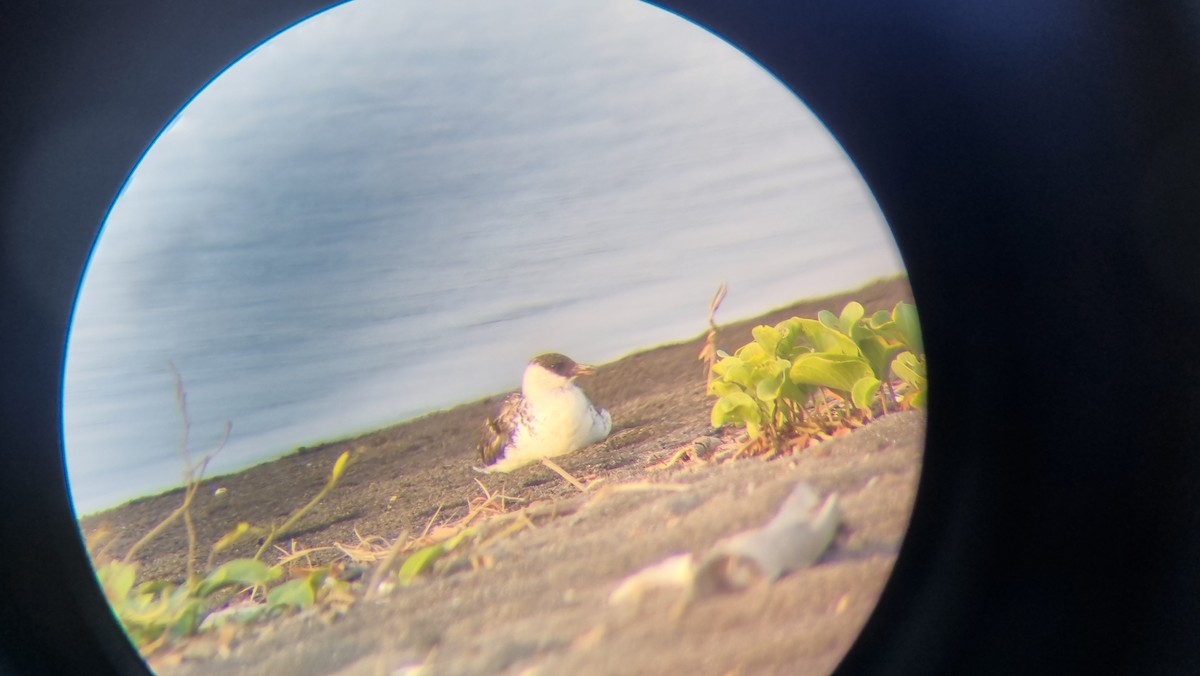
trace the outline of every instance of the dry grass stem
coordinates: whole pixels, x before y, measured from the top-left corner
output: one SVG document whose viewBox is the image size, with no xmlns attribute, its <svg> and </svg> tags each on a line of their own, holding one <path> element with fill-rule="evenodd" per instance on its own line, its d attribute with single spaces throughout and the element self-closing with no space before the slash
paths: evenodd
<svg viewBox="0 0 1200 676">
<path fill-rule="evenodd" d="M 368 583 L 365 595 L 365 599 L 371 599 L 377 596 L 379 592 L 379 587 L 403 550 L 409 538 L 409 534 L 406 529 L 400 534 L 392 545 L 387 551 L 382 561 L 374 570 Z"/>
<path fill-rule="evenodd" d="M 188 553 L 186 563 L 186 579 L 189 586 L 195 584 L 198 580 L 195 568 L 196 536 L 196 532 L 190 509 L 185 509 L 183 513 L 183 518 L 187 534 Z"/>
<path fill-rule="evenodd" d="M 431 530 L 437 518 L 441 513 L 445 503 L 440 503 L 438 507 L 428 521 L 420 537 L 420 540 L 426 538 Z"/>
<path fill-rule="evenodd" d="M 306 560 L 307 565 L 312 566 L 311 559 L 308 558 L 312 553 L 337 549 L 339 548 L 335 546 L 324 546 L 296 549 L 296 544 L 293 539 L 290 544 L 291 549 L 286 549 L 277 545 L 275 547 L 284 557 L 273 565 L 280 566 L 286 565 L 302 558 Z"/>
<path fill-rule="evenodd" d="M 573 476 L 556 463 L 547 458 L 542 458 L 541 462 L 547 467 L 558 474 L 575 487 L 582 492 L 587 492 L 587 487 Z"/>
<path fill-rule="evenodd" d="M 371 546 L 359 546 L 347 545 L 335 541 L 333 546 L 354 563 L 373 563 L 379 560 L 382 555 L 386 553 L 387 549 L 377 549 Z"/>
<path fill-rule="evenodd" d="M 490 536 L 485 540 L 479 543 L 476 547 L 476 552 L 483 552 L 493 544 L 518 532 L 527 528 L 537 528 L 531 519 L 522 510 L 512 514 L 511 522 L 503 530 Z"/>
<path fill-rule="evenodd" d="M 188 529 L 188 580 L 190 584 L 195 578 L 194 562 L 196 545 L 194 527 L 191 521 L 190 508 L 209 462 L 224 449 L 231 433 L 232 425 L 227 420 L 223 435 L 215 450 L 207 455 L 196 465 L 192 465 L 189 447 L 190 425 L 190 416 L 187 408 L 186 391 L 180 373 L 172 362 L 168 362 L 174 378 L 174 385 L 177 405 L 181 418 L 181 452 L 185 465 L 185 493 L 183 503 L 127 550 L 123 562 L 128 563 L 132 562 L 139 550 L 163 532 L 182 516 Z"/>
<path fill-rule="evenodd" d="M 708 321 L 710 328 L 707 334 L 704 346 L 699 355 L 698 359 L 706 364 L 706 385 L 711 385 L 713 374 L 712 369 L 717 360 L 717 351 L 716 340 L 718 328 L 715 322 L 715 314 L 727 293 L 727 284 L 722 282 L 709 305 Z"/>
</svg>

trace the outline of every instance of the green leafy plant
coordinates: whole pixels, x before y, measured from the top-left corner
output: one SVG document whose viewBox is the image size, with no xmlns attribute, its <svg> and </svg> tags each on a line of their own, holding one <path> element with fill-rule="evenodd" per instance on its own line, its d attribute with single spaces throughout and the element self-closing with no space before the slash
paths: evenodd
<svg viewBox="0 0 1200 676">
<path fill-rule="evenodd" d="M 220 605 L 217 601 L 218 592 L 229 589 L 246 590 L 250 599 L 265 596 L 255 612 L 242 612 L 242 619 L 253 619 L 281 610 L 310 607 L 319 601 L 324 590 L 334 588 L 336 581 L 330 578 L 330 566 L 309 571 L 304 577 L 275 584 L 285 577 L 285 566 L 291 558 L 272 565 L 259 559 L 266 547 L 261 547 L 254 558 L 238 558 L 227 561 L 202 577 L 195 577 L 180 585 L 158 580 L 135 584 L 139 564 L 129 556 L 104 562 L 96 567 L 97 577 L 114 612 L 133 642 L 147 655 L 166 643 L 196 633 L 204 620 Z M 330 491 L 345 470 L 349 455 L 349 450 L 338 458 L 325 489 L 290 518 L 284 526 L 271 532 L 265 544 L 292 525 Z M 216 553 L 254 530 L 245 523 L 214 544 L 210 565 Z"/>
<path fill-rule="evenodd" d="M 720 360 L 713 365 L 709 394 L 717 398 L 710 417 L 713 426 L 736 425 L 746 427 L 750 447 L 774 453 L 786 446 L 804 445 L 837 434 L 839 429 L 857 427 L 874 416 L 886 414 L 893 408 L 924 408 L 927 385 L 922 338 L 915 306 L 901 302 L 890 312 L 880 311 L 868 318 L 861 303 L 851 301 L 838 315 L 822 310 L 816 319 L 793 317 L 773 326 L 763 325 L 752 328 L 753 340 L 730 355 L 720 351 Z M 904 392 L 897 403 L 897 388 Z"/>
<path fill-rule="evenodd" d="M 204 469 L 225 443 L 196 463 L 192 462 L 188 447 L 189 419 L 184 388 L 178 371 L 171 365 L 175 380 L 175 392 L 183 429 L 181 445 L 185 468 L 184 500 L 179 507 L 132 545 L 121 559 L 106 556 L 107 548 L 96 549 L 108 534 L 100 534 L 89 545 L 99 582 L 116 616 L 131 639 L 144 655 L 149 655 L 170 642 L 196 633 L 219 607 L 230 602 L 229 590 L 247 592 L 246 598 L 254 603 L 237 614 L 243 622 L 288 609 L 310 607 L 327 598 L 347 599 L 346 583 L 336 579 L 331 566 L 300 571 L 300 577 L 281 582 L 287 575 L 286 565 L 308 552 L 286 556 L 278 563 L 270 564 L 260 560 L 267 549 L 331 492 L 344 474 L 350 459 L 350 451 L 345 451 L 335 462 L 328 481 L 321 491 L 277 528 L 265 529 L 242 523 L 214 543 L 207 561 L 208 573 L 202 576 L 195 571 L 196 538 L 190 508 L 203 478 Z M 187 578 L 181 585 L 159 579 L 136 584 L 139 570 L 137 553 L 181 518 L 188 530 Z M 232 559 L 214 568 L 216 555 L 253 534 L 266 534 L 254 557 Z"/>
</svg>

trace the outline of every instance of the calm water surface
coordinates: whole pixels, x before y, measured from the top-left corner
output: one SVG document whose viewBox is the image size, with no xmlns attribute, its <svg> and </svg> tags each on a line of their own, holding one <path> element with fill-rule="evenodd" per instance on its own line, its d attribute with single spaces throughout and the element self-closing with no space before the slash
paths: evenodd
<svg viewBox="0 0 1200 676">
<path fill-rule="evenodd" d="M 889 233 L 856 170 L 817 120 L 771 76 L 727 44 L 670 14 L 633 2 L 565 3 L 555 1 L 402 3 L 359 0 L 314 18 L 259 48 L 201 92 L 152 147 L 116 202 L 97 245 L 80 294 L 69 344 L 64 395 L 64 435 L 71 488 L 80 514 L 181 483 L 180 426 L 169 363 L 178 366 L 187 389 L 193 455 L 211 450 L 229 420 L 234 433 L 208 474 L 233 471 L 320 441 L 357 434 L 514 387 L 529 356 L 552 349 L 595 364 L 705 331 L 707 303 L 720 282 L 731 284 L 719 321 L 747 317 L 798 299 L 846 289 L 903 270 Z"/>
</svg>

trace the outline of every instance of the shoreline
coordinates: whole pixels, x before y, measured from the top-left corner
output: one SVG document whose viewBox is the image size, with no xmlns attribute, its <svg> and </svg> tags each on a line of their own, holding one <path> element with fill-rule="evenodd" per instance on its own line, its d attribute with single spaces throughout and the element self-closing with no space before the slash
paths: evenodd
<svg viewBox="0 0 1200 676">
<path fill-rule="evenodd" d="M 352 442 L 435 416 L 446 414 L 464 407 L 476 407 L 483 403 L 497 401 L 515 390 L 508 390 L 434 410 L 378 427 L 333 436 L 327 439 L 308 442 L 297 446 L 274 457 L 237 469 L 204 477 L 202 484 L 238 476 L 263 466 L 278 462 L 286 458 Z M 899 282 L 907 283 L 907 274 L 901 274 L 874 279 L 854 289 L 795 301 L 782 307 L 774 308 L 758 315 L 725 324 L 717 323 L 723 337 L 726 331 L 744 327 L 750 323 L 755 325 L 766 322 L 765 318 L 785 315 L 790 309 L 805 305 L 821 303 L 828 300 L 851 296 L 856 292 Z M 161 499 L 174 495 L 182 495 L 185 486 L 179 485 L 127 499 L 113 505 L 100 508 L 84 514 L 77 514 L 77 522 L 91 521 L 97 518 L 142 502 Z M 637 349 L 598 366 L 601 370 L 637 356 L 686 345 L 696 344 L 704 338 L 706 331 L 690 338 Z M 908 295 L 911 302 L 911 290 Z"/>
<path fill-rule="evenodd" d="M 203 479 L 192 508 L 201 550 L 243 521 L 256 525 L 279 524 L 324 486 L 334 461 L 343 451 L 352 451 L 352 462 L 337 487 L 313 512 L 305 516 L 290 535 L 303 542 L 356 542 L 355 532 L 392 537 L 404 530 L 420 531 L 441 505 L 479 494 L 472 469 L 478 427 L 508 391 L 496 394 L 353 437 L 313 445 L 233 473 Z M 708 431 L 711 400 L 705 393 L 704 368 L 697 358 L 704 334 L 686 341 L 647 348 L 603 365 L 582 384 L 591 399 L 613 413 L 614 427 L 607 441 L 569 456 L 561 464 L 574 474 L 600 473 L 631 464 L 651 447 L 679 446 Z M 869 313 L 912 298 L 906 275 L 878 280 L 853 290 L 802 301 L 744 320 L 721 325 L 718 311 L 718 348 L 731 352 L 751 339 L 750 328 L 763 323 L 772 324 L 792 316 L 815 316 L 819 309 L 839 311 L 846 302 L 858 299 Z M 113 533 L 112 551 L 122 551 L 178 507 L 185 489 L 181 487 L 136 499 L 78 519 L 85 536 L 106 528 Z M 140 551 L 143 579 L 179 579 L 185 567 L 186 537 L 182 523 L 176 524 Z M 561 480 L 540 466 L 529 466 L 509 474 L 491 475 L 485 481 L 536 499 L 568 494 Z M 249 543 L 229 549 L 218 561 L 254 553 Z M 461 506 L 441 513 L 442 520 L 458 517 L 466 511 Z"/>
<path fill-rule="evenodd" d="M 472 470 L 477 429 L 505 392 L 358 436 L 313 447 L 245 470 L 204 480 L 191 507 L 201 563 L 214 542 L 242 521 L 261 526 L 280 524 L 321 490 L 338 455 L 350 450 L 352 461 L 334 490 L 276 543 L 284 551 L 309 551 L 299 566 L 337 565 L 355 583 L 357 601 L 332 616 L 307 611 L 238 627 L 235 632 L 207 632 L 150 657 L 156 672 L 176 676 L 391 673 L 422 664 L 432 673 L 583 673 L 819 673 L 833 670 L 870 615 L 895 562 L 911 511 L 920 470 L 925 418 L 920 411 L 888 414 L 853 433 L 775 460 L 695 461 L 655 470 L 661 461 L 699 437 L 713 434 L 703 365 L 697 360 L 705 336 L 643 350 L 604 365 L 582 384 L 592 400 L 612 413 L 615 427 L 607 440 L 558 459 L 564 468 L 583 482 L 631 491 L 590 490 L 585 495 L 537 463 L 506 474 L 479 475 Z M 703 601 L 703 609 L 673 620 L 671 595 L 653 594 L 634 608 L 612 607 L 607 597 L 627 575 L 677 553 L 702 551 L 726 536 L 761 525 L 800 480 L 822 494 L 838 493 L 842 507 L 842 524 L 829 551 L 814 565 L 762 588 Z M 503 495 L 509 511 L 539 503 L 542 516 L 516 532 L 473 544 L 435 564 L 432 572 L 369 601 L 360 592 L 380 559 L 353 560 L 345 550 L 407 540 L 431 529 L 458 522 L 486 495 Z M 798 303 L 718 328 L 718 348 L 730 352 L 751 339 L 751 328 L 860 301 L 870 313 L 912 298 L 906 277 L 880 280 L 855 290 Z M 118 556 L 180 505 L 182 488 L 127 503 L 79 521 L 86 536 L 105 528 L 112 534 L 110 554 Z M 181 582 L 186 567 L 187 533 L 179 522 L 138 551 L 139 579 Z M 251 538 L 222 552 L 214 562 L 252 556 L 257 545 Z"/>
</svg>

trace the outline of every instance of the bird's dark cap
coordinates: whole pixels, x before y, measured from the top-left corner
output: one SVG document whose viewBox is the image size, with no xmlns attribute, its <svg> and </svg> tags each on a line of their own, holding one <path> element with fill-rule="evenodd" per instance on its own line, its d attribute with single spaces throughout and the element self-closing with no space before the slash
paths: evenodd
<svg viewBox="0 0 1200 676">
<path fill-rule="evenodd" d="M 589 375 L 595 371 L 591 366 L 580 364 L 560 353 L 544 353 L 533 358 L 530 364 L 537 364 L 547 370 L 566 378 L 571 378 L 582 375 Z"/>
</svg>

